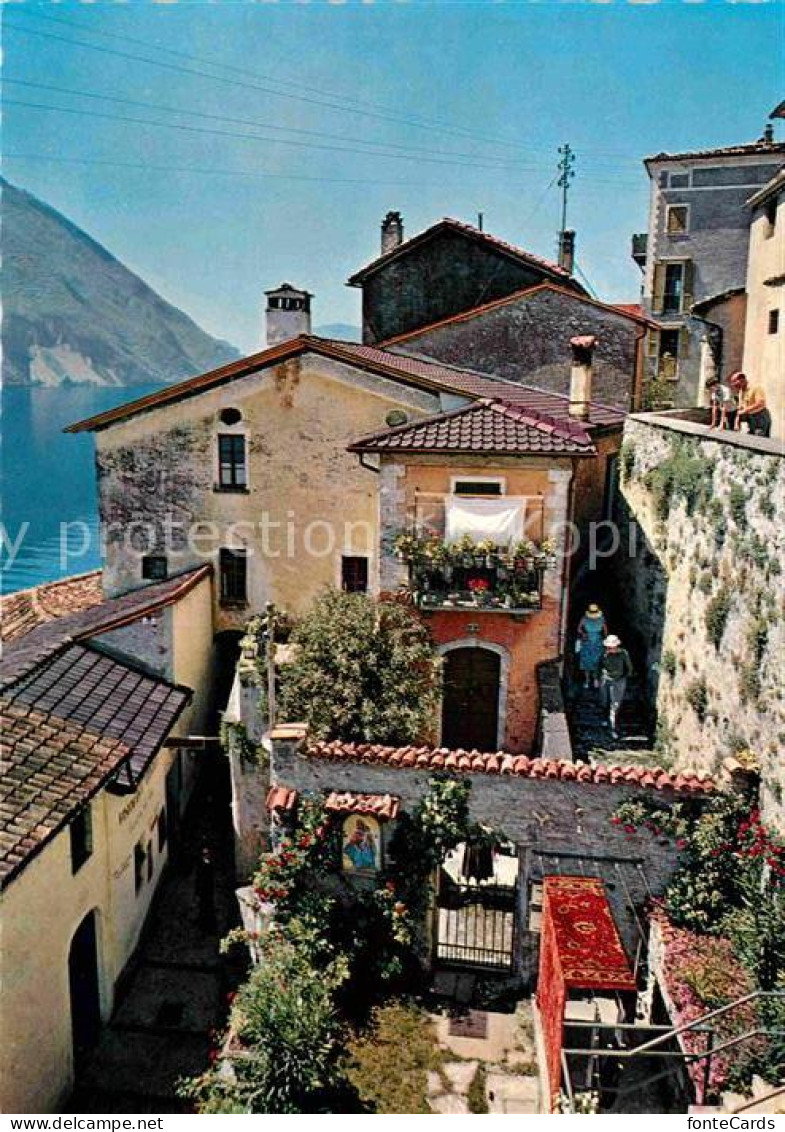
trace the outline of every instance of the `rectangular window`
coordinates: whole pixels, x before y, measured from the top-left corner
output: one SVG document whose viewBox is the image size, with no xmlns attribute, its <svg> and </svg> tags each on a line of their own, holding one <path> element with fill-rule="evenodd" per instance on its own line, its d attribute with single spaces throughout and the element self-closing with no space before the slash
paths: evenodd
<svg viewBox="0 0 785 1132">
<path fill-rule="evenodd" d="M 764 238 L 771 238 L 774 234 L 776 226 L 778 198 L 773 198 L 764 204 L 765 227 L 764 232 Z"/>
<path fill-rule="evenodd" d="M 135 892 L 138 894 L 143 886 L 146 856 L 145 847 L 141 841 L 136 844 L 134 851 L 134 874 Z"/>
<path fill-rule="evenodd" d="M 688 229 L 689 213 L 689 209 L 687 205 L 669 205 L 666 210 L 666 230 L 669 235 L 679 235 L 687 233 Z"/>
<path fill-rule="evenodd" d="M 166 845 L 168 837 L 167 818 L 166 808 L 162 808 L 159 813 L 157 823 L 158 851 L 162 852 Z"/>
<path fill-rule="evenodd" d="M 504 481 L 500 479 L 485 478 L 474 480 L 459 480 L 457 479 L 453 481 L 453 494 L 460 495 L 472 495 L 499 496 L 503 494 Z"/>
<path fill-rule="evenodd" d="M 92 854 L 93 849 L 91 805 L 88 805 L 75 816 L 69 825 L 72 873 L 75 875 Z"/>
<path fill-rule="evenodd" d="M 679 313 L 682 309 L 684 282 L 684 264 L 679 262 L 665 264 L 663 301 L 662 312 L 666 314 L 671 313 Z"/>
<path fill-rule="evenodd" d="M 674 173 L 676 172 L 670 174 L 669 181 L 669 187 L 675 189 L 681 189 L 688 188 L 690 184 L 690 176 L 689 172 Z"/>
<path fill-rule="evenodd" d="M 243 550 L 233 550 L 221 548 L 219 558 L 220 592 L 220 599 L 223 604 L 247 604 L 247 552 Z"/>
<path fill-rule="evenodd" d="M 142 578 L 149 580 L 165 580 L 168 575 L 168 564 L 166 556 L 160 555 L 153 555 L 142 557 Z"/>
<path fill-rule="evenodd" d="M 663 380 L 678 380 L 678 367 L 680 348 L 680 329 L 662 329 L 659 334 L 659 346 L 657 376 Z"/>
<path fill-rule="evenodd" d="M 779 329 L 779 309 L 773 309 L 769 311 L 768 320 L 768 330 L 769 334 L 777 334 Z"/>
<path fill-rule="evenodd" d="M 350 593 L 365 593 L 368 589 L 368 558 L 363 556 L 351 556 L 343 555 L 341 563 L 341 586 L 344 591 Z"/>
<path fill-rule="evenodd" d="M 152 849 L 152 842 L 148 840 L 146 847 L 147 871 L 147 881 L 149 882 L 152 880 L 154 871 L 154 859 Z"/>
<path fill-rule="evenodd" d="M 219 487 L 223 489 L 244 490 L 247 486 L 246 455 L 246 437 L 241 435 L 220 434 L 218 438 L 219 472 Z"/>
</svg>

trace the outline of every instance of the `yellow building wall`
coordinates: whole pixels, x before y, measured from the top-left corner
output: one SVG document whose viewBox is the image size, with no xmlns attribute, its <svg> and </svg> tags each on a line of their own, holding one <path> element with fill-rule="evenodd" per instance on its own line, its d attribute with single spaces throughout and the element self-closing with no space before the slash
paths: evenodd
<svg viewBox="0 0 785 1132">
<path fill-rule="evenodd" d="M 72 876 L 69 832 L 67 826 L 32 860 L 4 893 L 2 909 L 2 973 L 0 1105 L 5 1113 L 55 1112 L 74 1084 L 68 975 L 68 957 L 71 940 L 81 921 L 92 910 L 96 910 L 98 958 L 102 1016 L 107 1020 L 113 1007 L 116 980 L 134 950 L 167 856 L 168 845 L 159 853 L 155 825 L 165 797 L 165 775 L 173 757 L 167 751 L 158 755 L 135 794 L 117 798 L 102 791 L 92 802 L 93 853 L 76 874 Z M 148 882 L 146 868 L 140 893 L 135 893 L 133 856 L 136 842 L 152 842 L 153 876 Z"/>
<path fill-rule="evenodd" d="M 767 284 L 765 280 L 781 278 L 785 275 L 785 193 L 781 193 L 773 233 L 769 236 L 769 223 L 762 209 L 756 212 L 751 225 L 747 283 L 747 306 L 743 368 L 750 384 L 763 384 L 772 418 L 772 436 L 785 437 L 785 285 L 781 282 L 777 285 Z M 776 334 L 769 333 L 769 313 L 775 309 L 779 310 L 779 328 Z"/>
<path fill-rule="evenodd" d="M 97 434 L 102 520 L 124 527 L 140 517 L 161 519 L 166 508 L 185 523 L 204 522 L 204 537 L 169 558 L 172 573 L 215 556 L 218 546 L 234 545 L 248 549 L 249 609 L 260 610 L 268 600 L 294 612 L 304 611 L 322 587 L 339 583 L 341 553 L 375 554 L 377 527 L 377 477 L 345 449 L 352 440 L 384 427 L 389 410 L 401 407 L 411 417 L 438 411 L 438 397 L 327 359 L 305 356 L 115 425 Z M 222 432 L 242 432 L 249 438 L 249 492 L 230 493 L 213 490 L 217 477 L 217 435 Z M 140 586 L 140 561 L 118 537 L 108 540 L 105 581 L 109 593 L 118 593 Z M 250 610 L 233 610 L 215 606 L 217 629 L 242 628 Z M 242 425 L 229 429 L 219 421 L 222 409 L 238 408 L 243 415 Z"/>
</svg>

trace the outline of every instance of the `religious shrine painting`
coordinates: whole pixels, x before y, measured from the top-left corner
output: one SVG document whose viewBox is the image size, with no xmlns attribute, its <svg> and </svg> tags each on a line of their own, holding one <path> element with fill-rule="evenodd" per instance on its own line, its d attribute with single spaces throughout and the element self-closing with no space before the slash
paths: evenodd
<svg viewBox="0 0 785 1132">
<path fill-rule="evenodd" d="M 378 871 L 381 867 L 381 833 L 378 821 L 370 815 L 352 814 L 346 818 L 343 824 L 342 841 L 342 868 L 349 873 L 369 873 Z"/>
</svg>

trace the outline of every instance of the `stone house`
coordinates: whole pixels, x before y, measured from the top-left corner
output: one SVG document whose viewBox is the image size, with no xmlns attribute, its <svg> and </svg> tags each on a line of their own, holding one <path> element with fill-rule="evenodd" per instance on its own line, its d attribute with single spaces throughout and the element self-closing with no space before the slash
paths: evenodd
<svg viewBox="0 0 785 1132">
<path fill-rule="evenodd" d="M 749 241 L 748 198 L 777 174 L 785 154 L 785 143 L 775 143 L 770 128 L 758 142 L 708 150 L 653 155 L 644 162 L 650 181 L 648 235 L 633 239 L 633 256 L 643 270 L 643 309 L 661 325 L 650 333 L 647 345 L 647 376 L 663 384 L 663 399 L 683 407 L 702 403 L 702 384 L 714 371 L 725 377 L 739 361 L 739 341 L 744 326 L 744 302 L 736 297 L 718 318 L 716 311 L 745 286 Z"/>
<path fill-rule="evenodd" d="M 546 281 L 554 282 L 579 294 L 585 294 L 585 288 L 572 276 L 572 266 L 552 263 L 462 221 L 446 218 L 404 241 L 403 220 L 398 212 L 390 212 L 382 223 L 381 255 L 349 278 L 349 285 L 362 288 L 363 342 L 377 344 Z"/>
<path fill-rule="evenodd" d="M 785 167 L 771 181 L 751 197 L 748 204 L 751 214 L 749 257 L 747 271 L 747 303 L 743 366 L 751 385 L 763 385 L 772 417 L 772 434 L 782 438 L 785 434 Z"/>
<path fill-rule="evenodd" d="M 4 772 L 0 810 L 0 874 L 3 890 L 3 996 L 2 1099 L 4 1112 L 55 1112 L 71 1092 L 76 1068 L 97 1039 L 100 1024 L 111 1016 L 118 986 L 140 936 L 193 783 L 198 758 L 188 737 L 203 730 L 212 659 L 210 567 L 185 575 L 48 620 L 6 644 L 0 669 Z"/>
<path fill-rule="evenodd" d="M 587 419 L 572 416 L 553 398 L 549 413 L 529 406 L 526 401 L 496 399 L 479 400 L 468 406 L 383 431 L 353 442 L 350 451 L 379 460 L 379 591 L 386 594 L 409 586 L 444 659 L 444 690 L 439 730 L 441 744 L 532 753 L 538 741 L 541 709 L 540 669 L 563 656 L 571 577 L 586 552 L 589 523 L 601 517 L 605 492 L 612 481 L 622 422 L 621 414 L 587 407 Z M 485 538 L 501 548 L 527 538 L 537 545 L 547 538 L 552 544 L 549 565 L 528 572 L 518 563 L 470 560 L 418 578 L 417 565 L 407 567 L 396 553 L 396 536 L 404 531 L 427 532 L 453 547 L 465 535 L 479 543 Z M 469 595 L 473 585 L 483 590 L 472 599 Z M 578 544 L 571 553 L 571 529 Z"/>
<path fill-rule="evenodd" d="M 565 233 L 559 264 L 549 263 L 466 223 L 447 218 L 404 242 L 401 215 L 391 212 L 382 223 L 382 255 L 350 278 L 349 284 L 363 288 L 363 339 L 395 351 L 457 364 L 564 395 L 568 394 L 569 338 L 579 334 L 594 334 L 598 339 L 595 361 L 595 400 L 627 410 L 640 405 L 644 334 L 651 323 L 641 311 L 592 300 L 573 274 L 574 233 Z"/>
</svg>

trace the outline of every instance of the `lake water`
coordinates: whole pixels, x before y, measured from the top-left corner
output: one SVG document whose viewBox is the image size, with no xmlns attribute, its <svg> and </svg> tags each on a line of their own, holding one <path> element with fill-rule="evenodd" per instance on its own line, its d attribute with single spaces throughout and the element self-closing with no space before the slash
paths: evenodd
<svg viewBox="0 0 785 1132">
<path fill-rule="evenodd" d="M 78 386 L 66 388 L 4 388 L 2 395 L 2 450 L 0 456 L 2 472 L 2 589 L 6 593 L 99 567 L 100 558 L 93 434 L 64 435 L 64 426 L 153 391 L 161 386 L 107 387 Z M 9 549 L 23 536 L 13 560 Z"/>
</svg>

